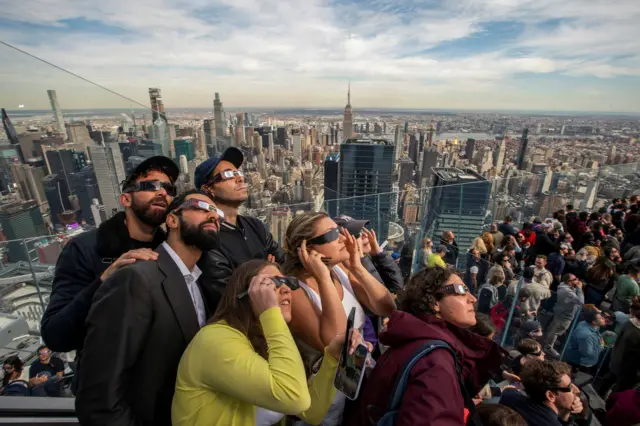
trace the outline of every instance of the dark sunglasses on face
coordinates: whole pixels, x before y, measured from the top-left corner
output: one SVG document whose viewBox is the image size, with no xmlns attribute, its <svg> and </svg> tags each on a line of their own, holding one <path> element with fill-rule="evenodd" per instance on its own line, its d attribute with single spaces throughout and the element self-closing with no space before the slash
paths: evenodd
<svg viewBox="0 0 640 426">
<path fill-rule="evenodd" d="M 240 170 L 225 170 L 213 176 L 212 181 L 210 182 L 215 183 L 219 181 L 224 181 L 237 177 L 244 177 L 244 173 Z"/>
<path fill-rule="evenodd" d="M 134 192 L 149 191 L 159 191 L 164 188 L 167 194 L 168 195 L 174 197 L 177 192 L 176 186 L 168 182 L 164 182 L 156 180 L 150 180 L 146 181 L 141 181 L 130 185 L 125 188 L 123 192 L 128 193 Z"/>
<path fill-rule="evenodd" d="M 201 210 L 206 212 L 215 211 L 220 219 L 224 219 L 224 212 L 215 206 L 209 204 L 204 201 L 195 199 L 188 199 L 177 208 L 173 212 L 186 209 L 190 209 Z"/>
<path fill-rule="evenodd" d="M 438 290 L 438 293 L 444 295 L 465 295 L 470 292 L 469 291 L 469 290 L 465 285 L 461 284 L 449 284 L 451 285 L 446 285 L 442 287 Z"/>
<path fill-rule="evenodd" d="M 339 225 L 337 228 L 333 228 L 321 235 L 313 238 L 307 241 L 307 246 L 314 245 L 321 245 L 332 242 L 338 239 L 342 229 Z"/>
<path fill-rule="evenodd" d="M 293 277 L 271 277 L 270 279 L 274 282 L 277 288 L 282 287 L 280 286 L 285 285 L 293 291 L 298 289 L 300 286 L 297 278 Z M 248 290 L 237 295 L 238 300 L 244 297 L 248 295 Z"/>
<path fill-rule="evenodd" d="M 573 392 L 572 382 L 569 385 L 564 387 L 556 386 L 549 387 L 549 390 L 555 392 L 561 392 L 566 393 Z"/>
</svg>

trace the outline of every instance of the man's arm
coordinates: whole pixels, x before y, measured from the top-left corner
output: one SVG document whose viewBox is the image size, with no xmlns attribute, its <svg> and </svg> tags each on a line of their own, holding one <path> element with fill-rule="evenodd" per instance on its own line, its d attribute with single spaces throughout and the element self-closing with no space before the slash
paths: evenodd
<svg viewBox="0 0 640 426">
<path fill-rule="evenodd" d="M 81 347 L 84 337 L 84 329 L 85 323 L 95 291 L 101 285 L 101 280 L 91 269 L 92 265 L 90 260 L 74 240 L 70 240 L 65 247 L 60 256 L 56 265 L 52 291 L 49 303 L 43 315 L 41 322 L 41 334 L 44 341 L 52 351 L 61 352 L 67 352 Z"/>
<path fill-rule="evenodd" d="M 76 413 L 81 423 L 99 426 L 104 425 L 135 425 L 136 421 L 131 410 L 124 400 L 133 367 L 137 361 L 144 346 L 153 317 L 152 304 L 145 277 L 130 266 L 116 272 L 103 283 L 96 295 L 87 320 L 87 329 L 82 358 L 78 374 L 78 389 L 76 399 Z"/>
<path fill-rule="evenodd" d="M 270 232 L 266 228 L 262 222 L 259 223 L 264 227 L 265 233 L 265 244 L 267 253 L 273 255 L 275 258 L 276 263 L 282 265 L 285 261 L 285 253 L 279 243 L 275 240 Z"/>
<path fill-rule="evenodd" d="M 220 250 L 207 250 L 201 257 L 198 263 L 198 267 L 202 270 L 202 275 L 199 280 L 203 287 L 204 292 L 207 293 L 208 299 L 216 304 L 220 300 L 229 279 L 233 273 L 233 269 L 230 261 Z"/>
<path fill-rule="evenodd" d="M 389 254 L 383 252 L 371 256 L 371 259 L 382 280 L 384 285 L 393 293 L 399 292 L 404 286 L 404 280 L 402 276 L 402 273 L 398 265 Z"/>
</svg>

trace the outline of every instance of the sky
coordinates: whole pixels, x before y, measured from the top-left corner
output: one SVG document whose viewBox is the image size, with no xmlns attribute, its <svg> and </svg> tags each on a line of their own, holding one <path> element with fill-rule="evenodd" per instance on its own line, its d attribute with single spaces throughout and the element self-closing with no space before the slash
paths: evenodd
<svg viewBox="0 0 640 426">
<path fill-rule="evenodd" d="M 640 113 L 640 0 L 169 0 L 0 0 L 0 40 L 118 93 L 113 94 L 0 43 L 0 106 L 13 110 L 21 105 L 28 109 L 49 108 L 46 89 L 56 89 L 62 109 L 149 106 L 148 87 L 161 87 L 166 108 L 212 107 L 214 92 L 219 92 L 225 107 L 343 107 L 350 80 L 354 112 L 361 108 L 565 110 Z"/>
</svg>

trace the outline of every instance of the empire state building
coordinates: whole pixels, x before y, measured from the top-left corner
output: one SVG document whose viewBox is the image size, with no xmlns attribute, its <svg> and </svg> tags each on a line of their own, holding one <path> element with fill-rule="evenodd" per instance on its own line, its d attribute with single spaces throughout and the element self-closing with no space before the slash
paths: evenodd
<svg viewBox="0 0 640 426">
<path fill-rule="evenodd" d="M 353 136 L 353 125 L 352 108 L 350 102 L 350 84 L 349 82 L 348 95 L 348 100 L 347 104 L 344 109 L 343 126 L 343 139 L 347 139 Z"/>
</svg>

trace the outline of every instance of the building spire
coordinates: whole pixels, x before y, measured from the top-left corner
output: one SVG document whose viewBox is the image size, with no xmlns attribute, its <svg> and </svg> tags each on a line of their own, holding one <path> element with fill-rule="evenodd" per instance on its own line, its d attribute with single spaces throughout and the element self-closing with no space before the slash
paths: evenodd
<svg viewBox="0 0 640 426">
<path fill-rule="evenodd" d="M 348 87 L 348 100 L 347 105 L 350 105 L 350 80 L 349 78 Z"/>
</svg>

